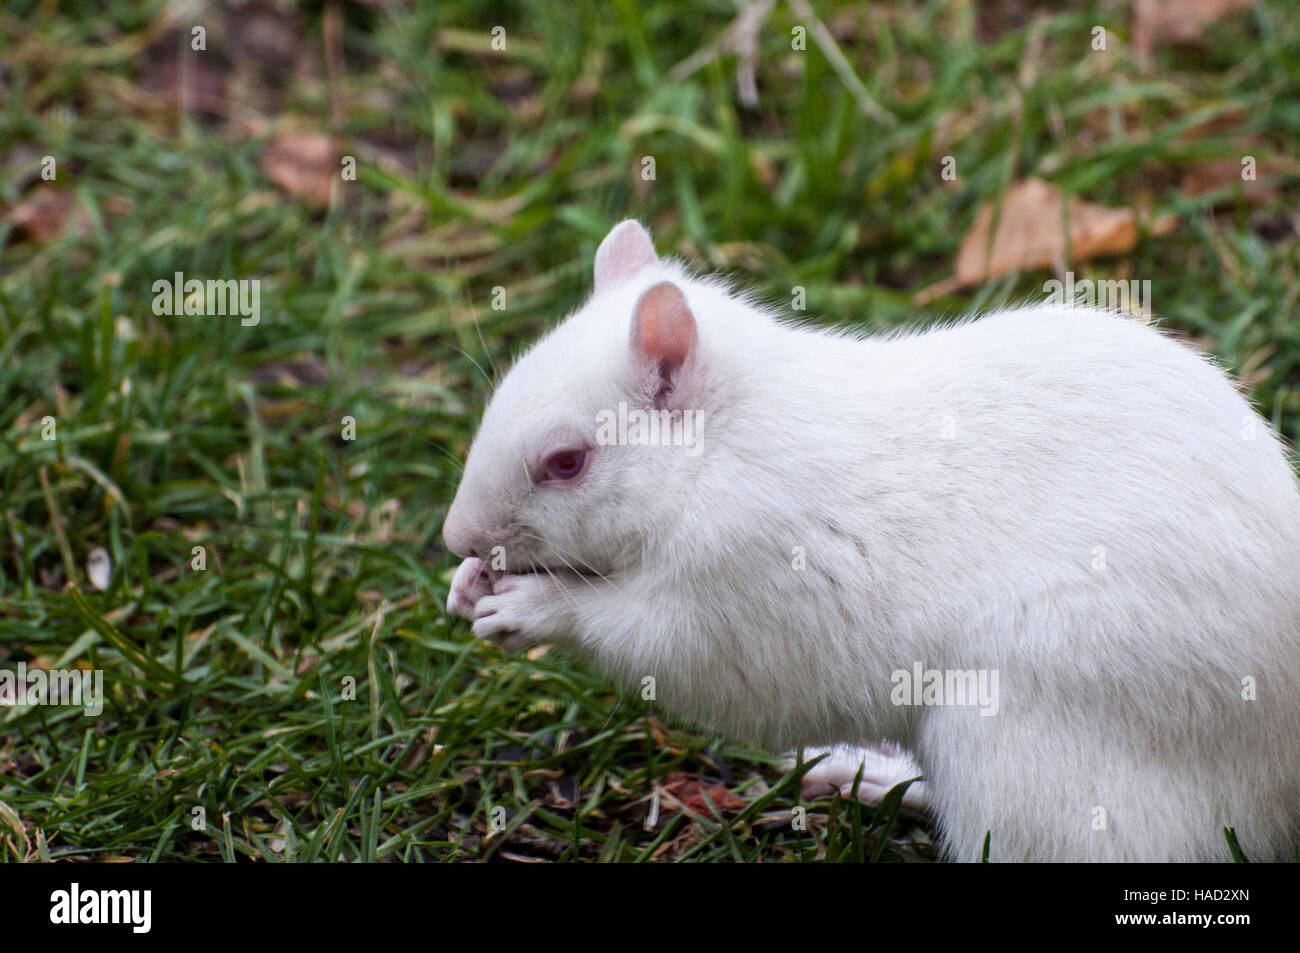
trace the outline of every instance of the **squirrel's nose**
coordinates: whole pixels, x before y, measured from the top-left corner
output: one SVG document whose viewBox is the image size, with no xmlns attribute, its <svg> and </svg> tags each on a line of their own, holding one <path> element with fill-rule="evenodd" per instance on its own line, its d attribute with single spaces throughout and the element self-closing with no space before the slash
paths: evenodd
<svg viewBox="0 0 1300 953">
<path fill-rule="evenodd" d="M 474 534 L 471 526 L 463 515 L 463 511 L 453 504 L 446 517 L 443 526 L 443 539 L 449 549 L 458 556 L 465 558 L 478 555 L 474 549 Z"/>
</svg>

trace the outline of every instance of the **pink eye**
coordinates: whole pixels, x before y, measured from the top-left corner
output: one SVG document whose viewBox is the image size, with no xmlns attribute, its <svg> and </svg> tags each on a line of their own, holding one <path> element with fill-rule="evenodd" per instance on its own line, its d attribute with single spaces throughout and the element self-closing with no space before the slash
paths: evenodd
<svg viewBox="0 0 1300 953">
<path fill-rule="evenodd" d="M 587 455 L 586 450 L 565 450 L 550 456 L 546 462 L 545 469 L 545 480 L 557 482 L 571 480 L 580 474 L 584 467 Z"/>
</svg>

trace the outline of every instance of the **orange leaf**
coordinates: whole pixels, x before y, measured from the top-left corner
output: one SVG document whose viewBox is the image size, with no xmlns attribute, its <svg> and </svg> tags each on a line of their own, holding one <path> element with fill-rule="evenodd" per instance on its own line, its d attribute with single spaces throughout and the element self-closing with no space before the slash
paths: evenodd
<svg viewBox="0 0 1300 953">
<path fill-rule="evenodd" d="M 969 287 L 1012 270 L 1030 270 L 1063 264 L 1066 260 L 1067 240 L 1063 210 L 1065 195 L 1056 185 L 1032 177 L 1012 186 L 1004 197 L 1000 210 L 991 202 L 980 208 L 958 251 L 955 276 L 917 294 L 920 304 L 960 288 Z M 1069 207 L 1069 257 L 1075 263 L 1096 257 L 1126 254 L 1136 247 L 1139 233 L 1137 213 L 1130 209 L 1115 209 L 1071 197 Z M 1152 224 L 1153 234 L 1164 234 L 1172 228 L 1174 219 L 1166 217 Z"/>
<path fill-rule="evenodd" d="M 78 233 L 85 234 L 89 229 L 89 218 L 74 193 L 41 183 L 32 189 L 23 201 L 13 207 L 6 216 L 13 228 L 16 235 L 24 235 L 34 241 L 42 244 L 52 241 L 62 233 L 70 218 L 74 219 Z"/>
<path fill-rule="evenodd" d="M 1233 12 L 1251 7 L 1255 0 L 1137 0 L 1134 11 L 1135 17 L 1133 40 L 1137 53 L 1147 57 L 1159 43 L 1188 43 L 1202 39 L 1209 25 Z"/>
<path fill-rule="evenodd" d="M 734 812 L 745 808 L 746 802 L 722 785 L 709 785 L 685 772 L 672 772 L 664 778 L 664 788 L 681 802 L 689 810 L 707 817 L 713 816 L 713 812 L 707 804 L 710 799 L 720 812 Z"/>
<path fill-rule="evenodd" d="M 317 132 L 286 132 L 279 135 L 267 145 L 261 156 L 261 168 L 267 177 L 291 195 L 303 198 L 310 206 L 323 207 L 329 204 L 332 184 L 341 171 L 340 158 L 329 135 Z"/>
<path fill-rule="evenodd" d="M 1235 186 L 1241 184 L 1240 196 L 1247 205 L 1259 205 L 1271 200 L 1280 193 L 1279 184 L 1274 179 L 1279 176 L 1300 174 L 1300 170 L 1295 163 L 1266 156 L 1256 162 L 1253 170 L 1255 178 L 1245 178 L 1243 172 L 1245 168 L 1241 159 L 1234 157 L 1210 158 L 1195 162 L 1186 169 L 1179 183 L 1179 190 L 1186 196 L 1197 197 L 1225 189 L 1233 189 L 1230 200 L 1235 199 L 1237 194 Z"/>
</svg>

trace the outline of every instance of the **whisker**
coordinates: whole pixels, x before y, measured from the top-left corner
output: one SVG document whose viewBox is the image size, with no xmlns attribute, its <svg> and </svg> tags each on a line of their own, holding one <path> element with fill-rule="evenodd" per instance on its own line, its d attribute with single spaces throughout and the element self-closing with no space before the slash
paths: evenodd
<svg viewBox="0 0 1300 953">
<path fill-rule="evenodd" d="M 458 470 L 463 472 L 464 466 L 463 462 L 443 444 L 420 434 L 416 434 L 418 439 L 442 452 L 447 458 L 453 462 Z"/>
<path fill-rule="evenodd" d="M 493 372 L 493 377 L 492 386 L 495 387 L 497 382 L 501 379 L 500 372 L 492 358 L 490 349 L 488 349 L 482 333 L 481 327 L 477 319 L 477 311 L 473 308 L 472 300 L 468 300 L 471 311 L 471 317 L 478 337 L 484 353 Z"/>
<path fill-rule="evenodd" d="M 490 390 L 496 388 L 496 381 L 486 373 L 475 358 L 462 348 L 456 345 L 452 345 L 452 348 L 470 360 L 487 383 Z"/>
<path fill-rule="evenodd" d="M 562 585 L 551 568 L 547 566 L 541 567 L 547 574 L 557 585 L 557 589 L 570 604 L 574 606 L 575 602 L 572 594 L 567 586 Z"/>
<path fill-rule="evenodd" d="M 553 542 L 535 534 L 524 531 L 524 535 L 532 539 L 552 547 L 561 553 L 570 556 L 585 567 L 585 574 L 594 575 L 603 580 L 607 580 L 606 575 L 598 571 L 575 553 Z M 571 563 L 564 560 L 568 568 L 579 574 L 584 574 Z"/>
<path fill-rule="evenodd" d="M 595 586 L 587 575 L 594 575 L 603 581 L 608 581 L 605 575 L 597 571 L 593 567 L 587 566 L 588 573 L 580 571 L 566 559 L 564 554 L 567 550 L 550 542 L 535 534 L 525 532 L 524 535 L 539 542 L 552 546 L 559 553 L 561 561 L 575 574 L 595 590 Z M 586 565 L 585 561 L 575 555 L 574 557 L 580 563 Z"/>
<path fill-rule="evenodd" d="M 526 530 L 524 534 L 537 541 L 552 547 L 570 556 L 585 567 L 585 571 L 590 574 L 595 575 L 602 579 L 606 578 L 605 574 L 601 573 L 588 563 L 579 555 L 553 542 L 533 533 L 527 533 Z M 576 570 L 570 563 L 569 568 Z"/>
</svg>

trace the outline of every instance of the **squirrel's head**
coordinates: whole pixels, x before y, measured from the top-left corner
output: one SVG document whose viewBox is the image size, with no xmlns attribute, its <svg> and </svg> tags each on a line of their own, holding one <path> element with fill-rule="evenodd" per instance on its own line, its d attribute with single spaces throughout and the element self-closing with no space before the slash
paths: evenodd
<svg viewBox="0 0 1300 953">
<path fill-rule="evenodd" d="M 655 526 L 678 515 L 671 501 L 691 492 L 691 472 L 702 463 L 710 408 L 709 361 L 702 348 L 696 309 L 717 296 L 714 287 L 690 279 L 679 265 L 658 259 L 648 232 L 631 219 L 615 227 L 601 243 L 595 257 L 593 295 L 584 306 L 536 344 L 512 368 L 490 399 L 442 530 L 447 546 L 461 557 L 477 556 L 506 572 L 557 571 L 609 574 L 639 559 L 640 545 Z"/>
</svg>

